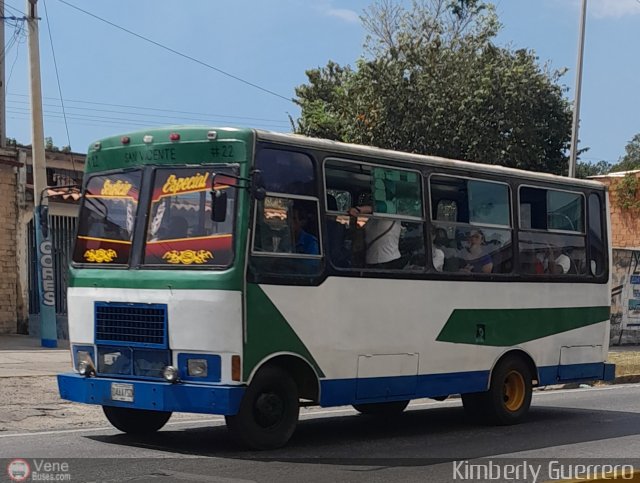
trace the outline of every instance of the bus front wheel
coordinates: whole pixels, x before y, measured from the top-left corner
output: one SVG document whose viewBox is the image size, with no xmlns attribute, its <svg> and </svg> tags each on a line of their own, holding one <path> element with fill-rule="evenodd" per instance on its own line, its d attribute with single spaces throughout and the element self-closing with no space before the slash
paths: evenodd
<svg viewBox="0 0 640 483">
<path fill-rule="evenodd" d="M 227 427 L 233 437 L 244 446 L 260 450 L 277 448 L 285 445 L 292 435 L 297 425 L 299 413 L 299 399 L 297 385 L 290 375 L 281 368 L 274 366 L 268 366 L 259 370 L 243 396 L 238 413 L 232 416 L 226 416 Z"/>
<path fill-rule="evenodd" d="M 170 418 L 173 413 L 167 412 L 118 407 L 112 406 L 103 406 L 103 410 L 105 415 L 111 424 L 120 431 L 130 434 L 140 435 L 155 432 L 162 428 Z"/>
<path fill-rule="evenodd" d="M 354 409 L 365 415 L 378 416 L 390 416 L 402 413 L 410 402 L 406 400 L 404 401 L 396 401 L 380 403 L 357 404 L 353 405 Z"/>
<path fill-rule="evenodd" d="M 466 394 L 462 395 L 463 406 L 468 415 L 481 422 L 502 425 L 508 425 L 520 423 L 527 415 L 531 403 L 532 393 L 532 376 L 529 366 L 523 359 L 516 357 L 508 357 L 499 363 L 493 371 L 489 390 L 485 392 Z"/>
</svg>

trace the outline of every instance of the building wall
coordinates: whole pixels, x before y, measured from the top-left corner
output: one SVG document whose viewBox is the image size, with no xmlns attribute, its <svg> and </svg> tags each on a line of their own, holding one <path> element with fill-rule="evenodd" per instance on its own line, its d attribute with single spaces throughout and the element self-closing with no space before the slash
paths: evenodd
<svg viewBox="0 0 640 483">
<path fill-rule="evenodd" d="M 33 214 L 33 194 L 30 151 L 28 147 L 8 148 L 0 150 L 0 334 L 28 333 L 30 329 L 29 325 L 29 287 L 28 226 Z M 59 186 L 81 181 L 84 162 L 84 155 L 46 151 L 47 184 Z M 77 216 L 77 205 L 68 200 L 50 198 L 50 213 L 54 215 Z"/>
<path fill-rule="evenodd" d="M 611 242 L 613 250 L 611 265 L 611 282 L 612 292 L 610 345 L 635 344 L 640 344 L 640 211 L 622 208 L 619 198 L 618 188 L 623 181 L 625 175 L 634 176 L 640 183 L 640 171 L 634 171 L 623 173 L 613 173 L 608 175 L 593 177 L 608 186 L 609 192 L 611 224 Z M 640 191 L 635 197 L 640 201 Z"/>
<path fill-rule="evenodd" d="M 598 181 L 608 185 L 609 189 L 611 219 L 612 245 L 615 248 L 640 248 L 640 214 L 637 210 L 623 209 L 620 205 L 618 198 L 617 188 L 623 180 L 623 176 L 617 176 L 609 175 L 595 178 Z M 640 171 L 636 172 L 632 172 L 631 175 L 636 177 L 640 181 Z"/>
<path fill-rule="evenodd" d="M 17 187 L 17 167 L 0 163 L 0 289 L 0 334 L 16 333 L 17 326 L 18 278 L 17 255 L 16 251 L 17 205 L 16 191 Z"/>
</svg>

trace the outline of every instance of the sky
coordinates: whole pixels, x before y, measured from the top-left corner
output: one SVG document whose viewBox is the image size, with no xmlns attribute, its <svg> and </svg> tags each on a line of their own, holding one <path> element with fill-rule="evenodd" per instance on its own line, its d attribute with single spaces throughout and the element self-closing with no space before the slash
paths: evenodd
<svg viewBox="0 0 640 483">
<path fill-rule="evenodd" d="M 300 111 L 292 101 L 295 87 L 306 82 L 305 70 L 335 62 L 353 65 L 362 56 L 365 33 L 358 18 L 373 0 L 188 0 L 115 0 L 90 2 L 78 0 L 39 0 L 41 73 L 46 135 L 58 146 L 70 145 L 75 152 L 86 152 L 88 145 L 99 138 L 154 126 L 182 124 L 203 124 L 215 126 L 240 126 L 291 132 L 290 116 L 297 117 Z M 617 162 L 631 138 L 640 131 L 640 0 L 588 0 L 581 108 L 579 148 L 589 148 L 581 160 Z M 503 26 L 497 40 L 499 45 L 530 49 L 553 69 L 569 69 L 560 82 L 567 87 L 566 97 L 573 103 L 581 0 L 495 0 L 497 12 Z M 25 144 L 31 144 L 30 121 L 28 52 L 24 21 L 5 20 L 5 60 L 7 136 Z M 5 16 L 24 17 L 25 1 L 5 0 Z M 62 104 L 68 118 L 65 127 Z"/>
</svg>

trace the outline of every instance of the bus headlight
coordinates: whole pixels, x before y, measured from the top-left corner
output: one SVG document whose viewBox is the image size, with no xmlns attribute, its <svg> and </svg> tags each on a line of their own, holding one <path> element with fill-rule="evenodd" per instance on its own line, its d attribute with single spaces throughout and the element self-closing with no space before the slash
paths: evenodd
<svg viewBox="0 0 640 483">
<path fill-rule="evenodd" d="M 92 358 L 92 352 L 86 350 L 76 349 L 75 351 L 76 369 L 80 375 L 89 377 L 96 374 L 95 365 Z"/>
<path fill-rule="evenodd" d="M 191 377 L 201 377 L 206 378 L 208 375 L 208 365 L 206 359 L 188 359 L 187 365 L 188 369 L 188 375 Z"/>
<path fill-rule="evenodd" d="M 90 377 L 94 375 L 95 375 L 95 369 L 92 364 L 88 362 L 83 360 L 78 363 L 78 367 L 77 368 L 78 372 L 81 376 Z"/>
<path fill-rule="evenodd" d="M 172 366 L 167 366 L 163 369 L 162 373 L 163 377 L 167 382 L 174 383 L 178 381 L 178 370 L 176 367 Z"/>
</svg>

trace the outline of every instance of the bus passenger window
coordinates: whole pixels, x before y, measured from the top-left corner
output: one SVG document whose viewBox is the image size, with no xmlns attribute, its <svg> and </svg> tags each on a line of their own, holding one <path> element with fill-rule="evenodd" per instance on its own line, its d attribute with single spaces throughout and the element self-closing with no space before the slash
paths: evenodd
<svg viewBox="0 0 640 483">
<path fill-rule="evenodd" d="M 468 274 L 510 273 L 513 268 L 511 216 L 510 215 L 510 192 L 507 184 L 498 182 L 437 174 L 430 177 L 432 215 L 433 259 L 436 272 L 439 266 L 435 266 L 436 254 L 445 256 L 441 271 Z"/>
<path fill-rule="evenodd" d="M 273 149 L 263 149 L 258 152 L 256 159 L 256 168 L 260 170 L 260 179 L 266 191 L 299 195 L 316 196 L 315 176 L 313 160 L 305 154 L 296 152 Z"/>
<path fill-rule="evenodd" d="M 423 232 L 422 179 L 420 173 L 411 170 L 397 169 L 340 160 L 326 160 L 324 169 L 328 211 L 326 221 L 330 260 L 338 268 L 381 270 L 424 270 L 426 263 L 424 236 Z"/>
<path fill-rule="evenodd" d="M 548 275 L 553 276 L 587 274 L 585 235 L 584 230 L 584 196 L 580 193 L 526 186 L 521 186 L 519 196 L 520 232 L 519 237 L 520 269 L 524 274 Z"/>
<path fill-rule="evenodd" d="M 602 214 L 600 197 L 596 194 L 589 195 L 589 205 L 588 209 L 589 213 L 589 225 L 588 238 L 590 254 L 590 260 L 589 267 L 591 275 L 598 276 L 602 275 L 604 272 L 606 252 L 605 237 L 603 226 Z"/>
<path fill-rule="evenodd" d="M 320 258 L 321 254 L 319 224 L 318 226 L 318 202 L 314 200 L 302 199 L 274 196 L 268 196 L 263 200 L 256 203 L 256 216 L 251 263 L 253 267 L 263 273 L 272 274 L 311 274 L 318 273 L 321 267 Z"/>
</svg>

